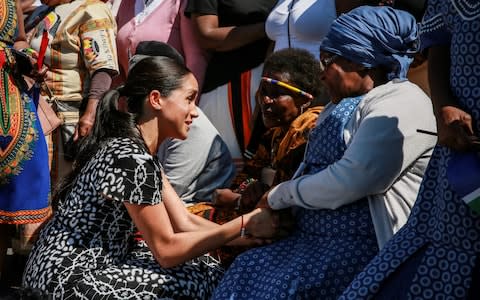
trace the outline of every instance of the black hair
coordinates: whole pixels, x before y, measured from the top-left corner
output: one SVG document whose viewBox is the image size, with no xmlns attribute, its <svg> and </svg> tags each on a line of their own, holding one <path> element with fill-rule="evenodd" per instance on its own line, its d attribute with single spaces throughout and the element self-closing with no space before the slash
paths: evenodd
<svg viewBox="0 0 480 300">
<path fill-rule="evenodd" d="M 141 41 L 137 46 L 135 51 L 135 55 L 158 56 L 162 56 L 169 57 L 175 60 L 178 64 L 185 65 L 185 61 L 184 58 L 175 48 L 168 44 L 160 41 Z"/>
<path fill-rule="evenodd" d="M 83 138 L 79 143 L 79 150 L 75 160 L 72 172 L 66 177 L 54 194 L 53 201 L 54 206 L 70 192 L 74 181 L 84 166 L 101 147 L 111 138 L 126 137 L 131 139 L 141 144 L 145 144 L 137 128 L 138 121 L 144 115 L 144 104 L 149 93 L 153 90 L 158 90 L 163 97 L 168 97 L 172 92 L 180 87 L 185 76 L 192 72 L 182 64 L 178 64 L 176 60 L 171 58 L 162 56 L 163 57 L 148 57 L 141 60 L 129 71 L 125 85 L 115 89 L 106 92 L 98 104 L 97 107 L 94 125 L 90 134 Z M 119 100 L 122 96 L 126 98 L 127 107 L 127 111 L 120 111 L 118 108 Z"/>
<path fill-rule="evenodd" d="M 321 70 L 319 62 L 311 53 L 306 50 L 297 48 L 287 48 L 275 52 L 268 56 L 264 62 L 263 73 L 264 75 L 274 73 L 286 73 L 289 75 L 288 79 L 291 84 L 311 94 L 315 98 L 322 93 L 323 86 L 320 77 Z"/>
</svg>

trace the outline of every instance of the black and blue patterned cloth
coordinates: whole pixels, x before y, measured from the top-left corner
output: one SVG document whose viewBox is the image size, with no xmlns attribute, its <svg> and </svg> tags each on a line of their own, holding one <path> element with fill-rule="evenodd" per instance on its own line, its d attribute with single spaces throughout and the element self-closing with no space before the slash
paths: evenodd
<svg viewBox="0 0 480 300">
<path fill-rule="evenodd" d="M 148 153 L 145 147 L 127 138 L 116 138 L 107 142 L 83 168 L 68 196 L 61 202 L 53 218 L 43 229 L 30 255 L 24 274 L 23 283 L 25 287 L 46 291 L 54 299 L 175 299 L 183 297 L 190 299 L 208 299 L 224 271 L 217 261 L 206 255 L 173 268 L 165 269 L 160 266 L 144 242 L 135 242 L 134 237 L 137 230 L 123 202 L 141 205 L 156 205 L 162 201 L 161 191 L 162 183 L 161 167 L 157 159 Z"/>
</svg>

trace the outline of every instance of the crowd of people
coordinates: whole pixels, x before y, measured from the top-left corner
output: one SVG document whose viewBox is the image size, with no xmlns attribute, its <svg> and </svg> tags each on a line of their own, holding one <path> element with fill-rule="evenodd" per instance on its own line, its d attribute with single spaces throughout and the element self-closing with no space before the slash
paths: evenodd
<svg viewBox="0 0 480 300">
<path fill-rule="evenodd" d="M 480 251 L 480 4 L 471 0 L 274 0 L 40 0 L 0 0 L 1 21 L 0 50 L 0 277 L 10 276 L 2 266 L 8 248 L 28 256 L 17 297 L 27 299 L 480 299 Z"/>
</svg>

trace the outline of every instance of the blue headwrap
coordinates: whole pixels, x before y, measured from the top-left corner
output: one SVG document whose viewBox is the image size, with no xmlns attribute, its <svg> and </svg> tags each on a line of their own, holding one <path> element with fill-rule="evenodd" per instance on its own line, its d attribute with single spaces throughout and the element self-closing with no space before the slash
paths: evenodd
<svg viewBox="0 0 480 300">
<path fill-rule="evenodd" d="M 342 56 L 349 60 L 360 64 L 366 67 L 386 66 L 390 71 L 387 78 L 392 79 L 396 78 L 405 79 L 409 66 L 413 59 L 412 55 L 418 51 L 418 41 L 417 26 L 415 18 L 407 12 L 391 8 L 386 6 L 381 7 L 363 6 L 355 9 L 345 14 L 341 14 L 332 24 L 329 32 L 322 42 L 320 47 L 322 51 L 327 51 Z"/>
</svg>

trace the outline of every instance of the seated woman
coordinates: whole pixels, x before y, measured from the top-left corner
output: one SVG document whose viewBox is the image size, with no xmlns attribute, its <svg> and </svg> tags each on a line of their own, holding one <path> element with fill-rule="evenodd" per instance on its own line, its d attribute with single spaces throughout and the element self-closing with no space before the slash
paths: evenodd
<svg viewBox="0 0 480 300">
<path fill-rule="evenodd" d="M 387 7 L 375 7 L 363 6 L 339 17 L 333 24 L 321 46 L 320 60 L 323 70 L 319 75 L 331 96 L 331 101 L 318 118 L 317 125 L 310 133 L 304 162 L 293 179 L 277 185 L 262 198 L 259 206 L 268 206 L 275 210 L 293 207 L 297 227 L 290 237 L 267 246 L 250 250 L 237 257 L 215 291 L 212 299 L 260 299 L 268 295 L 271 299 L 290 298 L 313 299 L 336 299 L 354 277 L 378 251 L 382 246 L 405 222 L 415 199 L 435 142 L 435 137 L 417 133 L 417 129 L 435 130 L 435 121 L 430 100 L 419 87 L 406 80 L 406 72 L 418 45 L 416 22 L 410 14 Z"/>
<path fill-rule="evenodd" d="M 308 134 L 315 124 L 322 107 L 314 104 L 314 99 L 321 93 L 320 66 L 314 56 L 304 49 L 282 49 L 270 55 L 265 61 L 262 74 L 262 79 L 257 92 L 257 99 L 265 126 L 269 129 L 262 138 L 259 148 L 254 157 L 246 161 L 243 171 L 236 176 L 233 185 L 235 192 L 229 189 L 217 189 L 214 203 L 201 203 L 189 208 L 190 211 L 221 224 L 244 212 L 252 210 L 256 204 L 255 191 L 261 190 L 260 196 L 264 191 L 262 186 L 271 186 L 290 179 L 300 164 L 303 158 Z M 245 249 L 225 247 L 218 253 L 223 264 L 228 265 L 237 253 Z"/>
<path fill-rule="evenodd" d="M 168 137 L 185 139 L 192 121 L 197 115 L 195 103 L 198 92 L 198 84 L 191 72 L 173 59 L 165 57 L 148 57 L 138 62 L 131 70 L 124 87 L 108 92 L 99 103 L 92 134 L 83 140 L 74 170 L 56 196 L 59 201 L 58 209 L 52 219 L 43 229 L 26 265 L 23 281 L 24 287 L 38 289 L 49 293 L 53 298 L 120 299 L 132 298 L 141 299 L 172 298 L 207 299 L 224 271 L 215 260 L 204 254 L 241 236 L 245 230 L 257 237 L 272 237 L 276 223 L 269 209 L 257 209 L 221 226 L 189 213 L 167 180 L 155 155 L 161 142 Z M 134 244 L 134 234 L 138 228 L 151 251 L 150 255 L 139 257 L 129 255 Z M 121 102 L 122 111 L 117 109 L 120 96 L 125 96 L 127 103 Z M 259 241 L 251 239 L 251 244 Z"/>
</svg>

